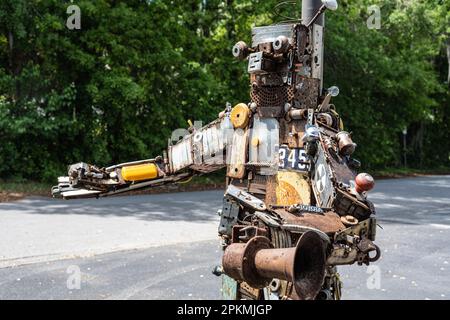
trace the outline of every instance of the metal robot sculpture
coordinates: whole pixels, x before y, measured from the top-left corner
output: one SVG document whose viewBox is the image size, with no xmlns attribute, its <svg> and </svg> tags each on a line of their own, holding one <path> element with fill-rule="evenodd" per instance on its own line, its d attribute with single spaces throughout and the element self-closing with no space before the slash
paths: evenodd
<svg viewBox="0 0 450 320">
<path fill-rule="evenodd" d="M 251 47 L 241 41 L 234 46 L 232 53 L 238 59 L 247 60 L 251 83 L 251 101 L 226 108 L 215 121 L 201 128 L 190 127 L 187 135 L 174 145 L 170 143 L 163 155 L 152 159 L 114 165 L 106 168 L 80 163 L 69 166 L 68 177 L 60 177 L 58 186 L 52 187 L 53 196 L 67 199 L 93 197 L 104 197 L 139 189 L 186 181 L 190 177 L 226 168 L 226 188 L 218 231 L 223 249 L 222 265 L 215 268 L 213 272 L 222 276 L 222 290 L 224 299 L 340 299 L 342 285 L 337 272 L 337 265 L 367 264 L 380 258 L 380 249 L 374 244 L 376 225 L 374 206 L 367 199 L 367 192 L 374 187 L 374 180 L 369 174 L 356 172 L 361 163 L 351 157 L 356 146 L 349 133 L 343 130 L 343 124 L 331 100 L 339 91 L 337 87 L 322 89 L 323 57 L 324 11 L 338 9 L 336 0 L 303 0 L 301 22 L 253 28 Z"/>
</svg>

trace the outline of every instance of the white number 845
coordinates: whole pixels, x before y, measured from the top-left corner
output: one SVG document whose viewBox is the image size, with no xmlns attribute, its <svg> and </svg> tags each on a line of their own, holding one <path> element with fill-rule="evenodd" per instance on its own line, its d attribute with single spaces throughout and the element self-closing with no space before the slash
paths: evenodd
<svg viewBox="0 0 450 320">
<path fill-rule="evenodd" d="M 290 149 L 284 145 L 279 148 L 279 169 L 290 170 L 302 171 L 303 172 L 308 171 L 309 166 L 307 162 L 307 156 L 305 150 L 301 148 Z"/>
</svg>

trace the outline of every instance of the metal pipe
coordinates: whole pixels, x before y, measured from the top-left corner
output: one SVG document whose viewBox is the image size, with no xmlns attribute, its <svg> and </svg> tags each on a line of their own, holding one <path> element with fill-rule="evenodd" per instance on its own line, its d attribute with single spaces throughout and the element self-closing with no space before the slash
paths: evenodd
<svg viewBox="0 0 450 320">
<path fill-rule="evenodd" d="M 313 299 L 321 289 L 325 275 L 327 243 L 322 240 L 318 233 L 310 231 L 303 234 L 300 238 L 295 247 L 285 248 L 273 248 L 268 238 L 261 236 L 254 237 L 246 243 L 233 243 L 228 246 L 225 251 L 222 260 L 223 269 L 226 274 L 236 280 L 240 281 L 244 281 L 253 288 L 262 288 L 268 286 L 272 279 L 276 279 L 285 280 L 293 283 L 296 294 L 300 299 Z"/>
<path fill-rule="evenodd" d="M 315 15 L 306 25 L 308 28 L 316 22 L 323 14 L 326 10 L 326 9 L 325 5 L 322 5 L 318 12 Z"/>
<path fill-rule="evenodd" d="M 257 269 L 258 274 L 262 277 L 268 279 L 272 279 L 274 278 L 288 281 L 292 281 L 294 277 L 294 262 L 296 251 L 296 247 L 291 248 L 275 249 L 263 249 L 257 252 L 255 258 L 255 265 Z"/>
<path fill-rule="evenodd" d="M 321 0 L 303 0 L 302 3 L 302 23 L 305 25 L 309 24 L 309 23 L 314 17 L 323 5 Z M 322 26 L 324 25 L 324 14 L 320 14 L 322 15 L 316 20 L 315 24 Z"/>
</svg>

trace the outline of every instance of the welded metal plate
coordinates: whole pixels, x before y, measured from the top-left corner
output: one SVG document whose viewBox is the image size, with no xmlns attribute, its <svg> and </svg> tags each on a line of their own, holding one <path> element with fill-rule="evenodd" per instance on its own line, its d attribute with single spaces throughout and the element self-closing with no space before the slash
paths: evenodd
<svg viewBox="0 0 450 320">
<path fill-rule="evenodd" d="M 266 206 L 263 201 L 247 192 L 231 184 L 230 184 L 227 189 L 225 194 L 230 196 L 237 200 L 239 202 L 244 205 L 252 208 L 256 210 L 261 210 L 263 211 L 267 209 Z"/>
<path fill-rule="evenodd" d="M 237 300 L 238 289 L 238 285 L 237 281 L 228 276 L 224 274 L 222 276 L 222 298 L 225 300 Z"/>
<path fill-rule="evenodd" d="M 224 164 L 223 152 L 226 145 L 223 132 L 220 127 L 220 123 L 217 124 L 206 129 L 202 131 L 202 142 L 204 162 L 208 164 Z"/>
<path fill-rule="evenodd" d="M 322 69 L 323 61 L 323 26 L 316 24 L 313 27 L 313 50 L 312 77 L 316 79 L 323 79 L 323 67 Z"/>
<path fill-rule="evenodd" d="M 234 131 L 233 137 L 233 141 L 230 147 L 231 148 L 227 148 L 227 161 L 228 165 L 227 174 L 229 177 L 242 179 L 245 174 L 245 165 L 247 158 L 248 134 L 248 130 L 238 129 Z"/>
<path fill-rule="evenodd" d="M 192 135 L 193 147 L 193 153 L 194 165 L 190 166 L 191 169 L 205 173 L 220 169 L 226 165 L 225 150 L 232 142 L 234 130 L 228 117 L 216 121 L 196 131 Z"/>
<path fill-rule="evenodd" d="M 233 226 L 237 223 L 238 219 L 239 209 L 239 205 L 230 198 L 225 196 L 223 200 L 223 205 L 221 215 L 221 219 L 219 224 L 218 233 L 221 235 L 225 235 L 232 236 L 232 230 Z"/>
<path fill-rule="evenodd" d="M 265 170 L 261 170 L 260 174 L 267 175 L 275 174 L 277 170 L 278 164 L 279 134 L 279 124 L 277 119 L 261 118 L 259 116 L 255 115 L 252 129 L 250 135 L 249 158 L 249 162 L 253 164 L 259 164 Z"/>
<path fill-rule="evenodd" d="M 183 169 L 188 167 L 193 164 L 192 143 L 192 137 L 193 136 L 189 135 L 175 145 L 170 147 L 169 148 L 169 155 L 173 172 L 176 172 Z"/>
<path fill-rule="evenodd" d="M 255 53 L 254 53 L 249 56 L 248 73 L 252 73 L 256 74 L 265 72 L 264 71 L 263 62 L 263 53 L 261 52 L 257 52 Z"/>
<path fill-rule="evenodd" d="M 305 130 L 306 121 L 302 119 L 303 120 L 294 120 L 289 122 L 283 121 L 280 122 L 280 144 L 284 144 L 291 148 L 303 148 L 304 144 L 302 138 L 304 134 Z"/>
<path fill-rule="evenodd" d="M 279 24 L 275 25 L 260 27 L 256 27 L 252 29 L 252 47 L 256 47 L 260 44 L 267 43 L 271 43 L 276 40 L 277 36 L 286 36 L 292 44 L 293 38 L 292 40 L 293 32 L 293 24 Z"/>
<path fill-rule="evenodd" d="M 345 229 L 345 227 L 341 221 L 339 215 L 332 211 L 328 211 L 322 214 L 312 213 L 293 214 L 284 209 L 277 209 L 276 212 L 283 220 L 283 225 L 296 225 L 306 227 L 314 228 L 319 230 L 327 234 L 332 234 L 341 231 Z"/>
</svg>

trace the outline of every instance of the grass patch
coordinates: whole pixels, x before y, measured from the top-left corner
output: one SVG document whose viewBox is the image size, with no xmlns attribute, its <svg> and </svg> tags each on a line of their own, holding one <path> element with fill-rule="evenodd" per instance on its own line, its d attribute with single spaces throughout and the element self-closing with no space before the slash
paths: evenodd
<svg viewBox="0 0 450 320">
<path fill-rule="evenodd" d="M 427 169 L 405 168 L 404 167 L 398 168 L 388 168 L 377 170 L 371 170 L 370 172 L 374 177 L 383 178 L 395 178 L 411 176 L 432 175 L 439 175 L 450 174 L 450 167 L 444 167 L 431 168 Z"/>
<path fill-rule="evenodd" d="M 220 170 L 220 171 L 200 176 L 193 177 L 191 181 L 185 185 L 197 185 L 218 184 L 225 184 L 226 170 Z"/>
<path fill-rule="evenodd" d="M 0 193 L 16 194 L 29 195 L 41 195 L 50 196 L 50 192 L 52 185 L 48 183 L 37 182 L 31 181 L 6 181 L 0 180 Z"/>
<path fill-rule="evenodd" d="M 167 185 L 162 187 L 132 192 L 130 194 L 147 194 L 173 192 L 199 191 L 225 188 L 225 180 L 226 170 L 221 170 L 207 175 L 193 177 L 189 182 L 172 185 Z M 50 191 L 53 184 L 33 181 L 18 181 L 0 180 L 0 202 L 16 200 L 28 196 L 52 196 Z M 439 167 L 428 169 L 400 168 L 387 168 L 379 170 L 370 170 L 369 172 L 376 178 L 397 178 L 413 176 L 450 174 L 450 167 Z"/>
</svg>

